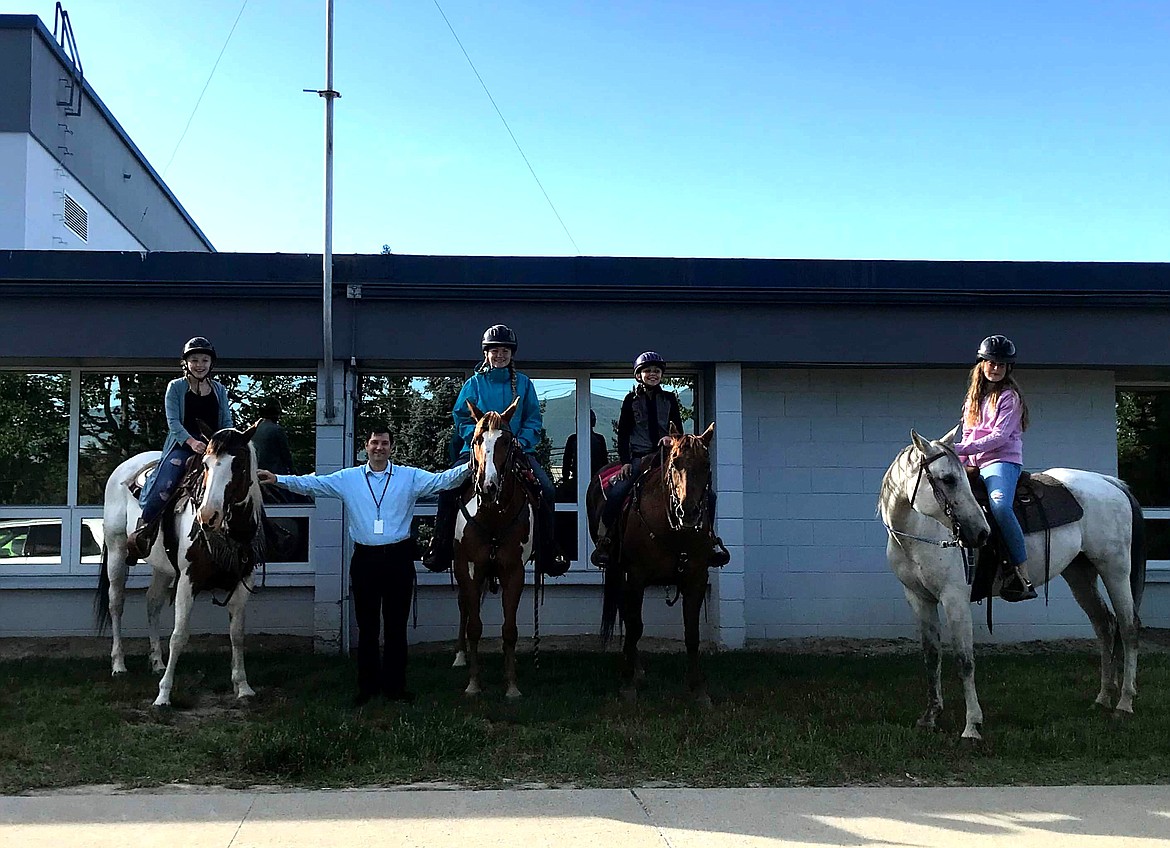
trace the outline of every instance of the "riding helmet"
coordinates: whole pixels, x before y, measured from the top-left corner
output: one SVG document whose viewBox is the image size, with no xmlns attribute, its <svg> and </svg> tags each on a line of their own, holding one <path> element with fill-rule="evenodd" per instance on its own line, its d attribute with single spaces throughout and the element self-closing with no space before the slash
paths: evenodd
<svg viewBox="0 0 1170 848">
<path fill-rule="evenodd" d="M 643 368 L 651 366 L 656 366 L 665 371 L 667 363 L 665 359 L 658 353 L 654 351 L 646 351 L 639 355 L 634 362 L 634 374 L 635 379 Z"/>
<path fill-rule="evenodd" d="M 217 357 L 215 349 L 211 342 L 205 337 L 193 337 L 185 343 L 181 359 L 185 360 L 191 355 L 200 353 L 209 355 L 214 363 Z"/>
<path fill-rule="evenodd" d="M 996 334 L 988 337 L 981 342 L 977 355 L 978 360 L 986 360 L 998 363 L 1011 364 L 1015 362 L 1016 356 L 1016 348 L 1013 342 L 1005 336 Z"/>
<path fill-rule="evenodd" d="M 504 324 L 498 324 L 490 327 L 484 332 L 482 340 L 482 348 L 486 350 L 492 347 L 506 347 L 514 353 L 517 349 L 517 337 L 514 331 Z"/>
</svg>

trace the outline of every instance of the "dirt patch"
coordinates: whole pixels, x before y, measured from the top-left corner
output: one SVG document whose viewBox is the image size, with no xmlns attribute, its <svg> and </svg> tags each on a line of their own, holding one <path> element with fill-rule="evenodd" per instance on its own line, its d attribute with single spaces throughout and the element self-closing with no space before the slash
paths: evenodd
<svg viewBox="0 0 1170 848">
<path fill-rule="evenodd" d="M 917 639 L 866 639 L 823 637 L 782 639 L 748 640 L 747 649 L 767 652 L 836 655 L 915 655 L 921 650 Z M 84 636 L 0 638 L 0 661 L 35 657 L 46 658 L 109 657 L 110 637 Z M 977 643 L 976 652 L 1003 654 L 1041 654 L 1098 651 L 1097 642 L 1092 639 L 1062 639 L 995 644 Z M 309 637 L 274 634 L 248 634 L 246 644 L 248 652 L 312 653 L 314 641 Z M 615 638 L 607 647 L 595 635 L 541 637 L 540 651 L 602 652 L 619 650 L 620 641 Z M 1170 628 L 1144 628 L 1141 635 L 1140 653 L 1170 653 Z M 186 652 L 231 654 L 227 635 L 193 635 Z M 644 638 L 639 643 L 639 649 L 651 653 L 671 653 L 685 651 L 680 639 Z M 455 642 L 445 641 L 411 645 L 411 652 L 418 654 L 455 654 Z M 144 638 L 124 639 L 126 656 L 144 656 L 148 654 L 148 641 Z M 500 639 L 481 640 L 481 650 L 488 653 L 501 652 Z M 533 640 L 523 637 L 516 648 L 518 653 L 527 654 L 533 651 Z M 719 652 L 720 648 L 712 643 L 703 643 L 703 653 Z"/>
<path fill-rule="evenodd" d="M 33 657 L 48 658 L 108 657 L 111 649 L 110 636 L 61 636 L 57 637 L 0 637 L 0 661 Z M 313 651 L 313 639 L 308 637 L 261 633 L 246 635 L 246 650 L 288 653 L 308 653 Z M 230 654 L 230 641 L 227 635 L 204 634 L 192 636 L 185 652 Z M 149 641 L 145 638 L 125 638 L 122 643 L 126 656 L 146 656 L 149 652 Z M 164 655 L 170 633 L 163 634 Z"/>
</svg>

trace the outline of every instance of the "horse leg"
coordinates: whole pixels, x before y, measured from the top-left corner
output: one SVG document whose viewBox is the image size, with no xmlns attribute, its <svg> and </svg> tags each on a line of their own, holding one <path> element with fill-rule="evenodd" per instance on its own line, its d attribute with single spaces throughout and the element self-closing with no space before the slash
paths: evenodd
<svg viewBox="0 0 1170 848">
<path fill-rule="evenodd" d="M 1097 584 L 1097 572 L 1084 556 L 1080 554 L 1061 574 L 1070 588 L 1074 598 L 1088 617 L 1099 640 L 1101 655 L 1100 688 L 1094 702 L 1095 706 L 1111 709 L 1117 694 L 1117 673 L 1114 661 L 1114 654 L 1116 647 L 1116 620 L 1101 596 Z"/>
<path fill-rule="evenodd" d="M 966 724 L 960 737 L 980 741 L 983 716 L 976 689 L 972 623 L 968 587 L 962 582 L 945 588 L 940 599 L 950 627 L 953 645 L 956 652 L 966 705 Z"/>
<path fill-rule="evenodd" d="M 707 690 L 706 679 L 700 667 L 699 639 L 699 619 L 706 592 L 706 569 L 704 569 L 701 584 L 697 581 L 693 581 L 683 589 L 683 611 L 685 644 L 688 660 L 686 679 L 689 690 L 701 706 L 711 708 L 711 699 Z"/>
<path fill-rule="evenodd" d="M 481 693 L 478 647 L 483 628 L 480 605 L 483 586 L 479 577 L 469 576 L 465 590 L 461 592 L 464 609 L 467 619 L 466 632 L 469 681 L 464 693 L 469 696 L 475 696 Z"/>
<path fill-rule="evenodd" d="M 229 630 L 232 650 L 231 679 L 237 699 L 249 698 L 256 694 L 247 682 L 244 661 L 245 608 L 252 588 L 252 578 L 248 577 L 234 590 L 227 604 L 229 616 Z"/>
<path fill-rule="evenodd" d="M 190 615 L 193 604 L 193 592 L 190 578 L 184 573 L 179 579 L 176 589 L 175 605 L 175 625 L 170 639 L 168 660 L 165 671 L 159 685 L 159 693 L 153 706 L 169 706 L 178 658 L 189 637 Z"/>
<path fill-rule="evenodd" d="M 517 613 L 524 586 L 524 576 L 523 563 L 519 563 L 505 570 L 506 576 L 502 582 L 501 591 L 503 610 L 502 645 L 506 686 L 506 697 L 510 700 L 521 698 L 521 693 L 517 685 L 515 652 L 518 639 Z"/>
<path fill-rule="evenodd" d="M 622 673 L 623 684 L 621 690 L 622 697 L 630 702 L 636 701 L 637 695 L 636 689 L 639 667 L 639 656 L 637 644 L 643 632 L 642 609 L 645 589 L 644 585 L 627 582 L 623 602 L 624 637 L 623 646 L 624 663 Z"/>
<path fill-rule="evenodd" d="M 146 595 L 146 607 L 150 648 L 150 662 L 152 670 L 157 674 L 162 674 L 166 666 L 163 660 L 159 626 L 162 610 L 170 590 L 171 575 L 157 570 L 152 570 L 152 579 Z"/>
<path fill-rule="evenodd" d="M 464 602 L 462 590 L 459 594 L 459 625 L 456 652 L 452 667 L 461 668 L 467 666 L 467 638 L 466 636 L 468 617 Z"/>
<path fill-rule="evenodd" d="M 121 626 L 125 597 L 125 585 L 129 569 L 126 540 L 123 534 L 114 533 L 107 536 L 107 553 L 105 565 L 109 582 L 108 599 L 112 639 L 111 657 L 112 675 L 118 675 L 126 673 L 124 650 L 122 643 Z"/>
<path fill-rule="evenodd" d="M 941 629 L 938 614 L 937 602 L 932 599 L 924 598 L 906 587 L 905 596 L 917 618 L 928 685 L 928 700 L 927 707 L 917 721 L 916 726 L 923 729 L 932 730 L 936 729 L 936 722 L 943 709 L 943 701 L 941 677 L 942 658 L 941 645 Z"/>
<path fill-rule="evenodd" d="M 1117 561 L 1124 563 L 1125 567 L 1101 573 L 1116 620 L 1115 638 L 1120 640 L 1123 650 L 1121 693 L 1115 707 L 1116 714 L 1133 715 L 1133 699 L 1136 695 L 1136 675 L 1138 656 L 1138 632 L 1129 572 L 1130 550 L 1117 551 Z"/>
</svg>

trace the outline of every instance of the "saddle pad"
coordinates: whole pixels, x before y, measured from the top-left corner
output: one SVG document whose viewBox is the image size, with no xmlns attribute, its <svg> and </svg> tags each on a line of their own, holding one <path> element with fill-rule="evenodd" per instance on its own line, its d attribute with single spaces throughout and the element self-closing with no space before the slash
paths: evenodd
<svg viewBox="0 0 1170 848">
<path fill-rule="evenodd" d="M 603 492 L 607 492 L 613 485 L 614 479 L 623 467 L 621 461 L 607 466 L 598 471 L 598 479 Z"/>
</svg>

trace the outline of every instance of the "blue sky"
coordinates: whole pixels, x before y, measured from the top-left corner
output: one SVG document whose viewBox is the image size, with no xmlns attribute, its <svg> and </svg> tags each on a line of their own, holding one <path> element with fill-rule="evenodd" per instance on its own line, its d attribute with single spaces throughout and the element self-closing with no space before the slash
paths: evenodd
<svg viewBox="0 0 1170 848">
<path fill-rule="evenodd" d="M 336 134 L 335 251 L 458 254 L 665 256 L 1166 261 L 1170 256 L 1170 6 L 1164 2 L 785 2 L 598 0 L 439 0 L 577 243 L 576 249 L 547 205 L 432 0 L 386 3 L 336 0 Z M 220 251 L 321 251 L 323 118 L 320 98 L 300 90 L 324 87 L 324 0 L 250 0 L 165 180 Z M 129 0 L 73 0 L 67 3 L 87 78 L 155 167 L 163 171 L 241 5 L 241 0 L 161 4 Z M 38 14 L 51 29 L 53 3 L 33 2 L 7 11 Z"/>
</svg>

